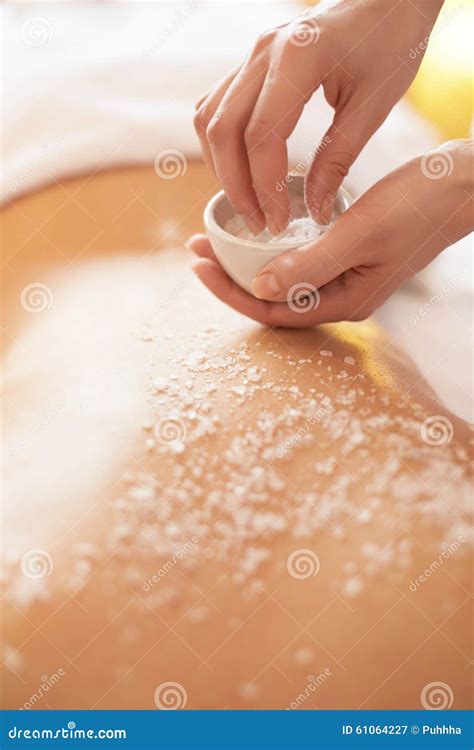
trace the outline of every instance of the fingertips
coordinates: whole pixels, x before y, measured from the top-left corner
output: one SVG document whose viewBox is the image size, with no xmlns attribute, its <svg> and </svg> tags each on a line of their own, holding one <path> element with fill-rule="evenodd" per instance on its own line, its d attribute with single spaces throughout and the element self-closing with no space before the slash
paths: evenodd
<svg viewBox="0 0 474 750">
<path fill-rule="evenodd" d="M 311 283 L 315 286 L 318 279 L 318 264 L 313 246 L 307 246 L 285 252 L 266 265 L 252 282 L 252 290 L 257 298 L 275 301 L 286 300 L 288 291 L 294 284 Z"/>
<path fill-rule="evenodd" d="M 209 258 L 213 256 L 213 252 L 211 244 L 206 235 L 202 234 L 194 234 L 184 243 L 187 248 L 197 255 L 202 258 Z"/>
<path fill-rule="evenodd" d="M 232 283 L 231 279 L 223 270 L 217 260 L 208 257 L 206 258 L 201 258 L 192 264 L 192 269 L 196 276 L 209 288 L 220 297 L 222 296 Z M 217 289 L 220 292 L 217 294 Z"/>
</svg>

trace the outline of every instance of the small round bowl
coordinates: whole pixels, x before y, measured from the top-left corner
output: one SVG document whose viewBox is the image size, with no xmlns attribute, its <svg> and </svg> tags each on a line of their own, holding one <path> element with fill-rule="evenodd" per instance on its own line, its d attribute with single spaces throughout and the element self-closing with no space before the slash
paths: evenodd
<svg viewBox="0 0 474 750">
<path fill-rule="evenodd" d="M 309 242 L 274 243 L 270 244 L 258 241 L 242 239 L 225 231 L 223 227 L 228 220 L 236 215 L 224 191 L 219 191 L 208 203 L 204 212 L 204 222 L 205 228 L 215 254 L 223 268 L 233 280 L 252 295 L 251 283 L 263 267 L 276 257 L 285 252 L 308 243 Z M 304 175 L 291 175 L 288 184 L 293 218 L 300 218 L 293 204 L 298 200 L 299 205 L 304 192 Z M 335 215 L 339 216 L 351 205 L 351 199 L 349 195 L 344 189 L 340 189 L 336 195 L 335 208 Z"/>
</svg>

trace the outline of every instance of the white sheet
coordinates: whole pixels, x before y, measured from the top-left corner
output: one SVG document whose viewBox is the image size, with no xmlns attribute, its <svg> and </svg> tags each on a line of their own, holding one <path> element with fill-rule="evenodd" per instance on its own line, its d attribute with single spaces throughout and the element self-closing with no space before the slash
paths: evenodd
<svg viewBox="0 0 474 750">
<path fill-rule="evenodd" d="M 67 175 L 128 163 L 152 163 L 158 151 L 174 148 L 192 157 L 200 153 L 191 123 L 195 100 L 240 60 L 260 31 L 294 16 L 299 6 L 289 2 L 220 2 L 70 4 L 34 2 L 2 7 L 3 60 L 2 165 L 0 200 L 5 201 Z M 423 275 L 423 283 L 406 287 L 382 308 L 379 317 L 417 363 L 438 393 L 454 411 L 468 418 L 472 407 L 470 336 L 472 264 L 469 239 L 452 248 Z M 356 196 L 394 166 L 436 145 L 440 138 L 403 103 L 399 104 L 354 166 L 346 185 Z M 329 125 L 331 112 L 320 92 L 312 100 L 290 141 L 290 155 L 294 162 L 305 158 Z M 429 313 L 412 325 L 410 317 L 431 299 Z M 432 295 L 448 283 L 449 292 L 434 303 Z"/>
</svg>

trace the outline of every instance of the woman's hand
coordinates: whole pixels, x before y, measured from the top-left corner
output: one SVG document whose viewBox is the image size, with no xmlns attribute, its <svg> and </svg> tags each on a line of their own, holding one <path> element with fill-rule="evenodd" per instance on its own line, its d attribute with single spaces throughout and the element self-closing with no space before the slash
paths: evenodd
<svg viewBox="0 0 474 750">
<path fill-rule="evenodd" d="M 472 231 L 473 161 L 473 141 L 453 141 L 436 150 L 407 163 L 378 182 L 329 228 L 323 236 L 312 244 L 284 253 L 264 267 L 252 284 L 254 292 L 260 299 L 255 299 L 233 282 L 220 266 L 207 239 L 202 235 L 193 236 L 189 244 L 192 250 L 203 259 L 195 263 L 195 271 L 204 284 L 218 297 L 238 311 L 253 319 L 270 326 L 303 327 L 343 320 L 360 320 L 367 317 L 391 295 L 404 281 L 427 265 L 446 247 Z"/>
<path fill-rule="evenodd" d="M 395 3 L 378 0 L 324 0 L 315 7 L 292 22 L 262 34 L 245 62 L 198 102 L 195 123 L 206 162 L 215 172 L 237 213 L 241 214 L 252 231 L 257 233 L 267 226 L 274 235 L 284 230 L 289 220 L 289 198 L 286 180 L 288 169 L 286 141 L 296 126 L 305 105 L 321 84 L 328 102 L 335 110 L 334 120 L 316 152 L 307 176 L 306 197 L 310 212 L 320 223 L 327 223 L 331 217 L 335 193 L 359 153 L 409 86 L 420 65 L 430 33 L 443 0 L 401 0 Z"/>
</svg>

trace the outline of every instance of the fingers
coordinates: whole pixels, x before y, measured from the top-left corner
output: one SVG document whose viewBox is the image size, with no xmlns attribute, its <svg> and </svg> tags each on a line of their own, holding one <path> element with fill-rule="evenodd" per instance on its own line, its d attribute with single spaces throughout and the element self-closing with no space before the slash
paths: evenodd
<svg viewBox="0 0 474 750">
<path fill-rule="evenodd" d="M 202 234 L 193 234 L 185 243 L 186 247 L 188 247 L 193 252 L 200 257 L 205 258 L 215 258 L 212 248 L 211 244 L 208 239 L 206 235 Z"/>
<path fill-rule="evenodd" d="M 349 271 L 347 276 L 340 277 L 321 289 L 317 295 L 300 294 L 284 302 L 267 302 L 254 298 L 232 281 L 216 260 L 206 258 L 198 260 L 192 268 L 198 277 L 216 297 L 240 313 L 268 327 L 306 328 L 325 323 L 346 320 L 361 320 L 366 318 L 376 306 L 377 287 L 372 279 L 369 284 L 365 280 L 357 278 L 356 272 Z"/>
<path fill-rule="evenodd" d="M 349 269 L 358 265 L 361 261 L 365 238 L 370 234 L 369 229 L 356 218 L 354 210 L 349 209 L 325 234 L 312 243 L 284 253 L 267 264 L 252 283 L 252 291 L 259 298 L 270 300 L 286 299 L 289 291 L 294 285 L 305 284 L 319 289 Z"/>
<path fill-rule="evenodd" d="M 209 290 L 219 299 L 237 311 L 258 322 L 265 323 L 269 316 L 269 310 L 271 303 L 261 301 L 256 299 L 247 293 L 232 280 L 222 268 L 216 260 L 207 258 L 198 260 L 193 267 L 194 272 Z"/>
<path fill-rule="evenodd" d="M 287 299 L 279 302 L 271 302 L 258 299 L 247 293 L 232 280 L 222 268 L 213 253 L 211 244 L 205 235 L 193 235 L 187 243 L 191 250 L 200 257 L 193 266 L 193 271 L 215 296 L 238 312 L 256 321 L 268 326 L 301 328 L 345 320 L 355 321 L 365 319 L 396 289 L 400 282 L 398 278 L 387 279 L 384 272 L 379 271 L 374 267 L 348 270 L 318 290 L 304 282 L 298 282 L 289 289 Z"/>
<path fill-rule="evenodd" d="M 253 185 L 244 136 L 248 121 L 252 113 L 266 75 L 267 60 L 261 55 L 251 57 L 237 75 L 225 94 L 207 128 L 206 135 L 211 151 L 216 173 L 226 193 L 236 212 L 242 216 L 253 233 L 257 234 L 265 228 L 265 219 L 261 211 Z"/>
<path fill-rule="evenodd" d="M 271 64 L 251 116 L 245 128 L 245 141 L 253 184 L 259 204 L 264 212 L 268 229 L 275 235 L 285 230 L 290 217 L 290 202 L 286 179 L 288 172 L 288 158 L 286 142 L 299 120 L 306 102 L 314 90 L 314 62 L 306 67 L 302 58 L 303 52 L 291 46 L 283 47 L 275 62 Z M 297 61 L 296 55 L 301 56 Z"/>
<path fill-rule="evenodd" d="M 319 223 L 328 224 L 333 214 L 335 196 L 352 165 L 372 135 L 382 123 L 387 113 L 381 113 L 377 104 L 371 100 L 367 103 L 358 103 L 355 99 L 336 112 L 333 122 L 319 145 L 305 179 L 305 200 L 310 215 Z"/>
<path fill-rule="evenodd" d="M 214 87 L 212 91 L 200 98 L 196 105 L 196 110 L 194 118 L 194 127 L 199 139 L 204 159 L 207 165 L 211 170 L 215 171 L 211 149 L 206 134 L 207 128 L 225 93 L 239 71 L 240 65 L 233 70 L 219 83 Z"/>
<path fill-rule="evenodd" d="M 242 216 L 255 235 L 267 226 L 272 234 L 278 234 L 286 228 L 290 217 L 290 203 L 286 179 L 288 171 L 286 140 L 295 128 L 306 102 L 315 90 L 314 60 L 308 57 L 314 53 L 290 44 L 287 34 L 274 30 L 261 36 L 248 59 L 234 76 L 225 80 L 211 95 L 201 102 L 195 117 L 195 124 L 206 160 L 213 168 L 236 212 Z"/>
</svg>

